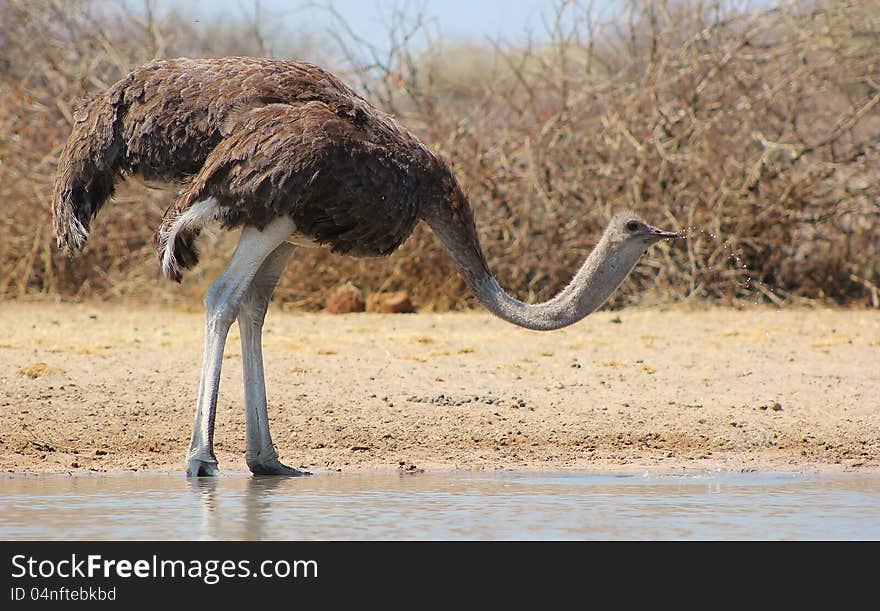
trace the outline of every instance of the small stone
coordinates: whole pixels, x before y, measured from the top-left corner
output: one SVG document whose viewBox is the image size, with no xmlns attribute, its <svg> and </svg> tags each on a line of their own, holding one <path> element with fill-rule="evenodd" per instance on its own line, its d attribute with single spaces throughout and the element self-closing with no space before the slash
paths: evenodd
<svg viewBox="0 0 880 611">
<path fill-rule="evenodd" d="M 375 293 L 368 296 L 366 303 L 366 310 L 369 312 L 386 313 L 413 313 L 415 309 L 408 291 L 400 291 L 385 293 Z"/>
<path fill-rule="evenodd" d="M 365 302 L 360 290 L 350 282 L 346 282 L 345 284 L 338 287 L 329 294 L 325 303 L 325 309 L 331 313 L 344 313 L 363 312 L 365 308 Z"/>
<path fill-rule="evenodd" d="M 409 463 L 405 461 L 399 461 L 399 466 L 398 468 L 401 473 L 412 474 L 423 473 L 424 469 L 419 468 L 413 463 Z"/>
<path fill-rule="evenodd" d="M 773 411 L 781 411 L 783 410 L 783 406 L 779 402 L 775 402 L 771 407 Z"/>
</svg>

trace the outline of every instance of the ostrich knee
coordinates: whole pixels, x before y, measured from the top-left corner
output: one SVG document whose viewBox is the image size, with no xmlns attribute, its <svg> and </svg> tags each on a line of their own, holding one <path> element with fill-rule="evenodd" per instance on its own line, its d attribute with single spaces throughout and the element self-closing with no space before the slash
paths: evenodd
<svg viewBox="0 0 880 611">
<path fill-rule="evenodd" d="M 209 331 L 228 329 L 237 318 L 240 304 L 222 277 L 216 280 L 208 289 L 203 300 L 206 316 L 206 320 Z"/>
</svg>

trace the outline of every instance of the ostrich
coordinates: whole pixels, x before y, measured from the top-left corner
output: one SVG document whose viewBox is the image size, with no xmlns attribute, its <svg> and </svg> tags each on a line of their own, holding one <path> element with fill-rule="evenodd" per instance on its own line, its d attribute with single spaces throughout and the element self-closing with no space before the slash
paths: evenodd
<svg viewBox="0 0 880 611">
<path fill-rule="evenodd" d="M 570 283 L 548 302 L 528 305 L 503 292 L 487 267 L 469 202 L 446 161 L 328 71 L 306 62 L 236 57 L 232 58 L 159 60 L 142 65 L 80 107 L 58 163 L 52 206 L 57 243 L 70 255 L 83 250 L 92 221 L 120 178 L 135 174 L 176 187 L 176 200 L 168 207 L 155 237 L 162 273 L 175 281 L 199 260 L 195 240 L 206 223 L 218 221 L 224 229 L 241 228 L 241 236 L 226 268 L 205 293 L 206 329 L 201 379 L 186 466 L 187 476 L 215 476 L 218 464 L 213 449 L 213 430 L 223 352 L 230 325 L 237 320 L 241 335 L 246 418 L 246 462 L 252 474 L 307 475 L 280 462 L 269 431 L 260 333 L 271 295 L 295 246 L 328 247 L 334 252 L 360 257 L 389 255 L 409 236 L 420 219 L 431 227 L 482 305 L 498 317 L 522 327 L 539 330 L 557 329 L 575 323 L 597 309 L 617 288 L 651 244 L 679 235 L 653 228 L 632 212 L 618 212 Z"/>
</svg>

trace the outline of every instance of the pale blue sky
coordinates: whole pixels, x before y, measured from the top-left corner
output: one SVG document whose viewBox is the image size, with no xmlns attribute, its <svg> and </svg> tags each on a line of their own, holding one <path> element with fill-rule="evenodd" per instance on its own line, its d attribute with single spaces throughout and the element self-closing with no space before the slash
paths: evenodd
<svg viewBox="0 0 880 611">
<path fill-rule="evenodd" d="M 419 13 L 419 6 L 432 31 L 447 41 L 482 41 L 499 39 L 511 43 L 521 40 L 528 33 L 540 40 L 546 31 L 545 23 L 552 20 L 554 8 L 560 3 L 556 0 L 260 0 L 261 9 L 272 20 L 272 25 L 284 24 L 285 30 L 294 31 L 305 29 L 321 38 L 335 22 L 324 6 L 331 4 L 347 21 L 356 35 L 380 48 L 387 44 L 387 34 L 393 11 L 403 8 L 408 15 Z M 254 0 L 160 0 L 160 6 L 182 8 L 188 13 L 200 15 L 215 15 L 223 12 L 237 17 L 253 13 Z M 620 0 L 594 0 L 593 5 L 603 18 L 613 18 L 615 9 L 622 9 L 625 3 Z"/>
<path fill-rule="evenodd" d="M 389 45 L 388 35 L 395 11 L 404 13 L 411 20 L 420 13 L 427 24 L 406 46 L 412 51 L 423 47 L 425 32 L 445 43 L 499 41 L 503 46 L 516 45 L 528 39 L 540 43 L 546 41 L 548 29 L 562 0 L 154 0 L 162 10 L 176 8 L 196 19 L 208 20 L 221 15 L 237 20 L 247 20 L 253 17 L 255 4 L 260 5 L 267 40 L 280 39 L 279 43 L 269 45 L 270 52 L 283 54 L 287 51 L 295 54 L 305 51 L 313 61 L 334 63 L 344 55 L 333 34 L 341 34 L 351 52 L 361 60 L 370 59 L 363 45 L 351 40 L 354 36 L 372 46 L 381 58 Z M 583 34 L 587 7 L 591 7 L 594 22 L 607 23 L 624 19 L 629 2 L 625 0 L 577 0 L 567 4 L 563 22 L 569 24 L 576 19 L 581 25 L 579 31 Z M 745 9 L 773 5 L 775 0 L 723 0 L 726 5 Z M 298 49 L 296 36 L 304 32 L 309 34 L 309 43 L 317 43 L 318 54 L 313 56 L 316 48 L 314 44 L 305 44 Z M 348 34 L 328 9 L 331 5 L 352 29 Z M 121 0 L 135 6 L 146 0 Z"/>
</svg>

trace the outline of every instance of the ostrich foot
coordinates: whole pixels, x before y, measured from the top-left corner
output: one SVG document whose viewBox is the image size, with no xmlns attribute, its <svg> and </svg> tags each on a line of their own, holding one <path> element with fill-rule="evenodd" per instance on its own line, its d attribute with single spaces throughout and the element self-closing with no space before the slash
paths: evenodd
<svg viewBox="0 0 880 611">
<path fill-rule="evenodd" d="M 218 463 L 216 459 L 204 459 L 192 458 L 187 461 L 186 473 L 187 477 L 217 476 L 218 472 Z"/>
<path fill-rule="evenodd" d="M 307 471 L 301 471 L 287 466 L 280 462 L 277 457 L 262 460 L 258 459 L 248 459 L 247 463 L 250 470 L 254 475 L 268 475 L 291 476 L 306 476 L 312 474 Z"/>
</svg>

